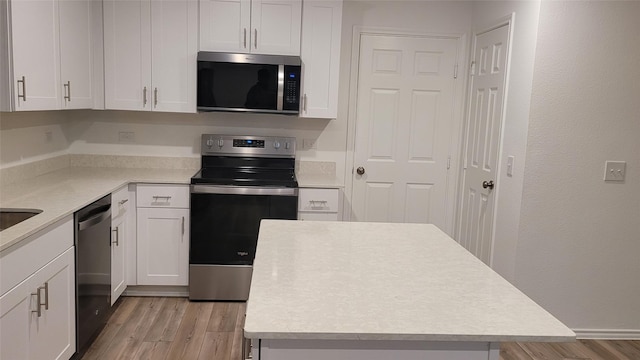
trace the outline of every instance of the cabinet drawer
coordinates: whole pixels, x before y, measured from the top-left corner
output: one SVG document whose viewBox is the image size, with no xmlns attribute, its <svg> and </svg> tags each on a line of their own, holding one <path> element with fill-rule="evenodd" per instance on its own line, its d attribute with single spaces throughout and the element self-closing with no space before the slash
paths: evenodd
<svg viewBox="0 0 640 360">
<path fill-rule="evenodd" d="M 4 251 L 0 257 L 0 296 L 28 277 L 49 262 L 73 246 L 74 240 L 73 215 L 70 215 L 57 223 L 52 225 L 24 240 L 22 244 L 16 245 L 15 249 L 8 249 Z"/>
<path fill-rule="evenodd" d="M 189 208 L 189 185 L 161 185 L 145 184 L 143 185 L 137 185 L 136 194 L 137 207 L 152 207 L 175 208 Z"/>
<path fill-rule="evenodd" d="M 130 205 L 129 198 L 128 186 L 126 185 L 112 193 L 112 218 L 115 218 L 119 216 L 124 214 L 128 210 Z"/>
<path fill-rule="evenodd" d="M 318 189 L 300 188 L 299 195 L 298 212 L 326 212 L 337 213 L 338 209 L 339 189 Z"/>
<path fill-rule="evenodd" d="M 317 221 L 339 221 L 338 217 L 338 213 L 318 212 L 299 212 L 298 215 L 298 220 Z"/>
</svg>

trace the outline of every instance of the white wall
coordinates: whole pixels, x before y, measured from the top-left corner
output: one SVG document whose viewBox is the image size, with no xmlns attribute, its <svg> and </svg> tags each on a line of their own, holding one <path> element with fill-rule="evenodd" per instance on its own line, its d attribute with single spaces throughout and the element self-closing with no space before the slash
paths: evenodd
<svg viewBox="0 0 640 360">
<path fill-rule="evenodd" d="M 67 153 L 70 144 L 73 140 L 69 135 L 69 129 L 72 125 L 70 118 L 75 111 L 57 111 L 44 112 L 0 113 L 0 169 L 44 159 Z"/>
<path fill-rule="evenodd" d="M 506 109 L 504 124 L 502 130 L 503 136 L 496 192 L 496 206 L 492 268 L 510 281 L 514 280 L 516 254 L 522 192 L 523 187 L 529 111 L 540 6 L 540 0 L 534 1 L 482 1 L 474 2 L 473 11 L 473 31 L 481 31 L 496 25 L 499 21 L 514 14 L 514 18 L 511 28 L 511 53 L 507 86 Z M 506 162 L 508 156 L 515 156 L 513 176 L 506 176 Z"/>
<path fill-rule="evenodd" d="M 597 334 L 613 328 L 613 333 L 640 337 L 640 53 L 640 2 L 542 2 L 529 125 L 524 188 L 516 263 L 516 285 L 573 329 L 586 329 Z M 603 178 L 605 160 L 627 160 L 626 183 L 604 183 Z"/>
</svg>

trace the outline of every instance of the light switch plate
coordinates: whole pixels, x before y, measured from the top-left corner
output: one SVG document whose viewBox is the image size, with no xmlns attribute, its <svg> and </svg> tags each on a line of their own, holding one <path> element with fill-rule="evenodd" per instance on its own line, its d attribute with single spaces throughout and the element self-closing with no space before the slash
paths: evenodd
<svg viewBox="0 0 640 360">
<path fill-rule="evenodd" d="M 624 181 L 626 173 L 626 161 L 605 161 L 605 168 L 604 181 Z"/>
<path fill-rule="evenodd" d="M 513 175 L 513 170 L 515 158 L 514 156 L 508 156 L 507 161 L 507 174 L 505 174 L 509 177 L 512 177 Z"/>
</svg>

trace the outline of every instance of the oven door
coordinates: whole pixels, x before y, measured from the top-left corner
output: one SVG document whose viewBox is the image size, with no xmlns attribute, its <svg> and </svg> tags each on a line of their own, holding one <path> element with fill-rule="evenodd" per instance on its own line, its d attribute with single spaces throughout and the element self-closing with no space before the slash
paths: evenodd
<svg viewBox="0 0 640 360">
<path fill-rule="evenodd" d="M 192 185 L 191 189 L 190 234 L 190 264 L 213 265 L 251 265 L 255 256 L 259 227 L 261 219 L 297 219 L 298 188 L 267 188 L 203 185 Z"/>
</svg>

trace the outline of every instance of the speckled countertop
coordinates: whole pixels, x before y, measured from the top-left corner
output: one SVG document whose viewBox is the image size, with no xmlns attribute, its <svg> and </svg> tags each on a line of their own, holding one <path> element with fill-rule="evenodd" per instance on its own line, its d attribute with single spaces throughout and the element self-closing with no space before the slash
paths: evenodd
<svg viewBox="0 0 640 360">
<path fill-rule="evenodd" d="M 109 168 L 96 168 L 70 167 L 26 180 L 0 187 L 0 208 L 21 208 L 40 209 L 44 212 L 0 232 L 0 251 L 5 250 L 38 231 L 71 214 L 98 199 L 130 182 L 143 183 L 162 183 L 189 184 L 191 178 L 197 170 L 151 169 Z"/>
<path fill-rule="evenodd" d="M 266 339 L 470 341 L 494 342 L 511 341 L 572 341 L 576 334 L 432 224 L 400 224 L 264 220 L 261 225 L 244 329 L 246 337 Z"/>
</svg>

